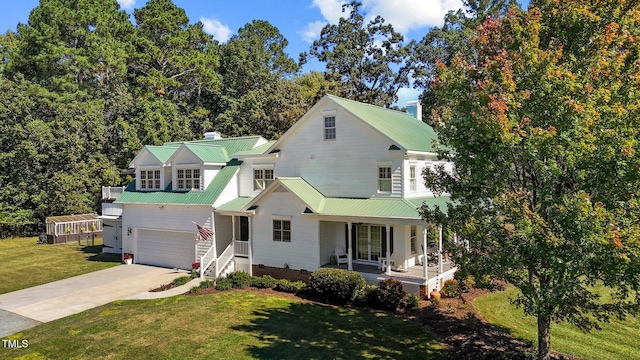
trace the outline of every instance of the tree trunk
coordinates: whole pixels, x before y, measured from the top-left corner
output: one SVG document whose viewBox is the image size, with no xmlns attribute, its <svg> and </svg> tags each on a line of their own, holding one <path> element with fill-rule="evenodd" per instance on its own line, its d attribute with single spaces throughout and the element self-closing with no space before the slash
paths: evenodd
<svg viewBox="0 0 640 360">
<path fill-rule="evenodd" d="M 538 314 L 538 360 L 550 360 L 550 316 L 546 315 L 542 315 Z"/>
</svg>

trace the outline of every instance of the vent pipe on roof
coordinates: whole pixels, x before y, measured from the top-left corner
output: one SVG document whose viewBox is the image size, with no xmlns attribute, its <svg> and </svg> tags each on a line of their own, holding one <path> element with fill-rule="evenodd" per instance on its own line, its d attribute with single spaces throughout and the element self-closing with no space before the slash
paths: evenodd
<svg viewBox="0 0 640 360">
<path fill-rule="evenodd" d="M 204 135 L 204 140 L 218 140 L 222 139 L 221 134 L 222 133 L 216 132 L 206 132 Z"/>
<path fill-rule="evenodd" d="M 406 112 L 410 114 L 415 118 L 420 121 L 422 121 L 422 108 L 419 100 L 408 100 L 406 108 Z"/>
</svg>

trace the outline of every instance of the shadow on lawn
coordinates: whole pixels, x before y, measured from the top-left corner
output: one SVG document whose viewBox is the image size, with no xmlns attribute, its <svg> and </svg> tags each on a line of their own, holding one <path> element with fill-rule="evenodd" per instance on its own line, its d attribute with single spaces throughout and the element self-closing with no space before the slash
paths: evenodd
<svg viewBox="0 0 640 360">
<path fill-rule="evenodd" d="M 469 319 L 461 319 L 445 314 L 443 309 L 436 309 L 429 306 L 415 311 L 411 314 L 421 323 L 428 327 L 448 347 L 448 355 L 450 359 L 468 359 L 472 360 L 483 359 L 509 359 L 520 360 L 536 358 L 531 341 L 527 342 L 514 338 L 508 329 L 483 322 L 477 318 Z M 554 354 L 551 358 L 562 359 L 559 355 Z"/>
<path fill-rule="evenodd" d="M 254 311 L 256 318 L 250 325 L 237 326 L 235 330 L 252 333 L 266 346 L 250 347 L 249 351 L 253 357 L 264 359 L 269 358 L 305 359 L 313 358 L 344 359 L 362 358 L 389 359 L 446 359 L 446 354 L 437 341 L 428 337 L 423 328 L 402 318 L 380 313 L 358 311 L 336 307 L 305 303 L 292 303 L 287 308 L 267 309 Z"/>
<path fill-rule="evenodd" d="M 107 262 L 118 262 L 116 263 L 122 262 L 122 254 L 102 253 L 103 245 L 96 245 L 94 246 L 85 246 L 80 248 L 79 250 L 86 254 L 95 254 L 87 258 L 88 261 Z"/>
</svg>

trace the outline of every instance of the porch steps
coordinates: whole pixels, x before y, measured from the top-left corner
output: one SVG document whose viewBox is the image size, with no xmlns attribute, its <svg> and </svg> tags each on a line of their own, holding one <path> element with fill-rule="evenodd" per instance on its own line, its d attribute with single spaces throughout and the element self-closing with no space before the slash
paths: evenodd
<svg viewBox="0 0 640 360">
<path fill-rule="evenodd" d="M 225 277 L 230 273 L 234 271 L 235 267 L 235 263 L 232 259 L 227 265 L 220 273 L 220 277 Z M 211 264 L 211 266 L 207 269 L 206 269 L 204 273 L 204 277 L 211 279 L 215 279 L 215 262 Z"/>
</svg>

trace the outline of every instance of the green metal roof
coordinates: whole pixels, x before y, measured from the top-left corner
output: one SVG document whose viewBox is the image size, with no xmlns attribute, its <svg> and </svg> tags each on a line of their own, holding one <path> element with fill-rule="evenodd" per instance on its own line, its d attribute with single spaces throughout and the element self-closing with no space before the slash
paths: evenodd
<svg viewBox="0 0 640 360">
<path fill-rule="evenodd" d="M 391 218 L 422 219 L 418 209 L 424 203 L 430 206 L 439 205 L 442 209 L 446 211 L 446 204 L 449 200 L 449 196 L 431 197 L 425 197 L 408 199 L 400 198 L 370 198 L 366 199 L 348 198 L 331 198 L 325 197 L 317 190 L 303 179 L 299 177 L 288 177 L 282 178 L 278 177 L 275 182 L 283 186 L 303 201 L 314 213 L 322 215 Z M 252 200 L 248 200 L 245 206 L 246 207 Z"/>
<path fill-rule="evenodd" d="M 197 190 L 193 190 L 186 192 L 171 192 L 172 187 L 171 184 L 163 191 L 156 191 L 148 192 L 135 190 L 135 181 L 131 183 L 123 193 L 116 199 L 115 203 L 150 204 L 182 204 L 205 205 L 212 205 L 217 199 L 229 182 L 239 169 L 241 161 L 232 160 L 223 168 L 218 172 L 207 188 L 203 191 Z"/>
<path fill-rule="evenodd" d="M 310 207 L 315 212 L 320 212 L 325 202 L 325 197 L 317 190 L 300 177 L 277 177 L 278 181 L 286 188 L 297 196 Z"/>
<path fill-rule="evenodd" d="M 195 143 L 185 143 L 185 147 L 188 149 L 201 160 L 206 163 L 224 163 L 229 162 L 230 158 L 225 147 L 220 145 L 207 144 Z"/>
<path fill-rule="evenodd" d="M 225 211 L 241 211 L 250 201 L 254 199 L 254 197 L 239 197 L 232 200 L 217 207 L 216 210 Z"/>
<path fill-rule="evenodd" d="M 399 145 L 408 150 L 431 152 L 435 152 L 436 148 L 432 145 L 432 140 L 436 140 L 437 136 L 434 130 L 430 126 L 423 122 L 416 119 L 411 115 L 407 113 L 383 108 L 346 99 L 330 95 L 328 97 L 365 122 L 387 136 Z"/>
<path fill-rule="evenodd" d="M 236 152 L 234 155 L 236 156 L 243 155 L 261 155 L 265 153 L 276 141 L 269 141 L 266 143 L 258 146 L 252 149 L 243 151 Z"/>
<path fill-rule="evenodd" d="M 261 138 L 260 136 L 248 136 L 244 137 L 225 138 L 214 140 L 213 139 L 178 142 L 174 142 L 166 143 L 162 146 L 170 146 L 168 147 L 179 145 L 183 143 L 186 144 L 207 144 L 224 146 L 226 150 L 229 155 L 233 155 L 238 152 L 243 151 L 250 150 L 254 148 L 256 144 Z"/>
<path fill-rule="evenodd" d="M 162 163 L 166 162 L 177 149 L 177 147 L 152 146 L 147 145 L 147 146 L 143 147 L 146 149 L 153 155 Z"/>
</svg>

